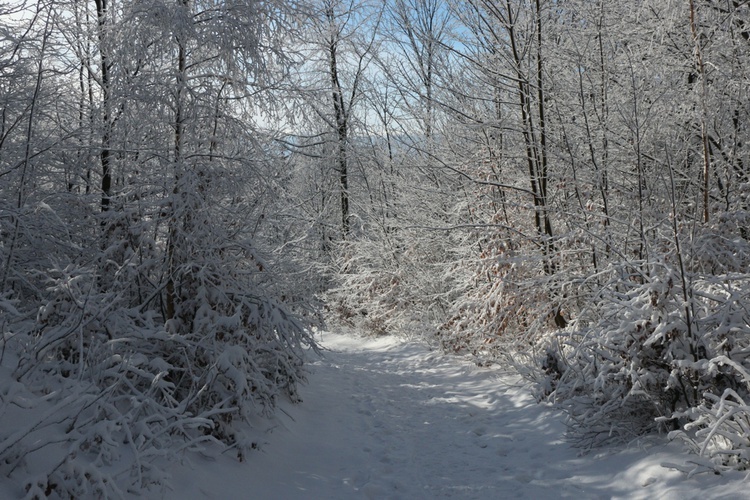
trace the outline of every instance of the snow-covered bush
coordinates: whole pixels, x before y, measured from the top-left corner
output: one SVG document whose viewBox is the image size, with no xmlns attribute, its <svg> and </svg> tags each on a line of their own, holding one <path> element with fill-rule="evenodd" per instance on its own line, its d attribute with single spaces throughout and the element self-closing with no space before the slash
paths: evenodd
<svg viewBox="0 0 750 500">
<path fill-rule="evenodd" d="M 682 281 L 679 271 L 665 264 L 652 266 L 648 275 L 633 267 L 612 268 L 613 279 L 564 331 L 546 336 L 536 359 L 539 367 L 539 394 L 556 402 L 566 409 L 573 431 L 582 446 L 595 446 L 612 439 L 627 439 L 658 430 L 670 430 L 690 443 L 693 449 L 723 465 L 746 453 L 747 441 L 742 422 L 746 415 L 744 402 L 750 393 L 747 362 L 749 317 L 744 305 L 750 289 L 746 277 L 725 275 Z M 683 283 L 689 283 L 686 294 Z"/>
<path fill-rule="evenodd" d="M 192 311 L 190 324 L 165 325 L 154 312 L 142 307 L 128 307 L 121 295 L 99 290 L 94 270 L 71 265 L 51 271 L 47 303 L 39 309 L 33 332 L 6 337 L 5 345 L 12 340 L 16 366 L 4 379 L 13 385 L 13 393 L 4 396 L 8 403 L 20 407 L 15 413 L 29 423 L 18 429 L 9 427 L 0 437 L 0 461 L 3 473 L 17 478 L 29 467 L 28 495 L 42 497 L 54 492 L 61 496 L 114 496 L 123 485 L 138 492 L 164 481 L 163 467 L 185 450 L 196 450 L 210 442 L 234 449 L 239 459 L 260 444 L 256 419 L 268 416 L 281 396 L 298 401 L 297 385 L 303 378 L 303 347 L 314 345 L 306 327 L 242 271 L 254 263 L 243 263 L 239 258 L 232 263 L 235 279 L 228 278 L 220 263 L 193 262 L 190 269 L 195 287 L 194 302 L 181 304 L 183 316 Z"/>
<path fill-rule="evenodd" d="M 731 469 L 746 470 L 750 464 L 750 404 L 734 390 L 726 389 L 720 397 L 710 393 L 705 393 L 704 401 L 699 405 L 679 415 L 691 420 L 682 429 L 670 432 L 670 438 L 683 440 L 690 450 L 706 460 L 698 462 L 692 461 L 694 465 L 688 472 L 692 473 L 701 472 L 707 469 L 718 472 Z"/>
<path fill-rule="evenodd" d="M 466 353 L 481 361 L 495 358 L 514 346 L 519 347 L 541 333 L 554 329 L 554 320 L 559 311 L 559 303 L 552 299 L 551 292 L 554 288 L 549 276 L 541 276 L 534 271 L 535 265 L 530 260 L 518 257 L 516 250 L 510 249 L 511 243 L 507 243 L 500 254 L 483 254 L 473 267 L 473 286 L 467 286 L 465 292 L 454 305 L 448 318 L 441 326 L 438 334 L 441 345 L 446 351 Z"/>
<path fill-rule="evenodd" d="M 450 263 L 443 260 L 450 253 L 449 246 L 457 240 L 455 234 L 448 238 L 443 234 L 423 234 L 418 238 L 414 231 L 399 230 L 401 234 L 391 233 L 386 238 L 399 243 L 388 246 L 388 253 L 384 254 L 379 242 L 363 238 L 343 245 L 341 256 L 336 262 L 335 285 L 327 293 L 330 323 L 339 327 L 350 328 L 377 335 L 396 334 L 426 339 L 444 320 L 460 289 L 460 281 L 456 279 L 456 269 L 452 269 Z"/>
<path fill-rule="evenodd" d="M 685 367 L 705 375 L 712 383 L 703 388 L 702 397 L 698 404 L 674 415 L 684 423 L 682 427 L 670 433 L 670 437 L 685 440 L 690 450 L 706 459 L 690 472 L 699 472 L 707 467 L 716 471 L 731 469 L 747 469 L 750 463 L 750 397 L 750 315 L 746 306 L 750 290 L 750 280 L 743 274 L 713 276 L 704 282 L 696 292 L 704 309 L 699 325 L 704 333 L 703 337 L 709 348 L 709 357 L 695 363 L 683 362 Z"/>
<path fill-rule="evenodd" d="M 583 445 L 595 445 L 607 439 L 633 437 L 658 428 L 655 418 L 669 416 L 675 412 L 695 405 L 700 395 L 697 388 L 709 382 L 700 374 L 681 363 L 705 358 L 705 349 L 696 337 L 695 326 L 686 318 L 678 276 L 669 267 L 663 266 L 649 277 L 632 268 L 623 267 L 613 271 L 613 275 L 628 278 L 601 289 L 600 295 L 594 298 L 588 310 L 584 310 L 568 328 L 549 339 L 539 363 L 547 373 L 540 387 L 542 393 L 566 408 L 570 420 Z"/>
</svg>

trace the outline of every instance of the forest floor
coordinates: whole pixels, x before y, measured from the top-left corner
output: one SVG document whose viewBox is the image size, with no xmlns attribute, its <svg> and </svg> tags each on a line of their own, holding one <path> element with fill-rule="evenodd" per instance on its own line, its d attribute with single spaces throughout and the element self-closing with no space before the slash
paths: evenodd
<svg viewBox="0 0 750 500">
<path fill-rule="evenodd" d="M 265 435 L 264 447 L 241 463 L 227 456 L 213 461 L 194 460 L 172 471 L 173 490 L 165 493 L 168 498 L 279 499 L 432 499 L 439 498 L 476 499 L 598 499 L 602 498 L 683 499 L 750 498 L 750 489 L 744 473 L 687 475 L 661 465 L 665 463 L 685 464 L 690 458 L 678 443 L 669 443 L 662 436 L 643 439 L 626 446 L 597 449 L 584 455 L 566 440 L 562 414 L 532 399 L 528 387 L 519 377 L 497 369 L 479 368 L 462 358 L 442 355 L 423 346 L 392 338 L 366 339 L 328 333 L 320 337 L 325 357 L 312 361 L 309 383 L 301 389 L 304 404 L 283 406 L 274 429 Z"/>
</svg>

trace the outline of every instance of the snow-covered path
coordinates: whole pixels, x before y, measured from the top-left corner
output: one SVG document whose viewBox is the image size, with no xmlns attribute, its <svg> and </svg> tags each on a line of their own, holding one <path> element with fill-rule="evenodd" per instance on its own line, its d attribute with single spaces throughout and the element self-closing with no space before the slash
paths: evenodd
<svg viewBox="0 0 750 500">
<path fill-rule="evenodd" d="M 676 445 L 665 445 L 659 441 L 623 449 L 605 449 L 581 457 L 564 439 L 564 429 L 560 415 L 534 402 L 517 377 L 491 370 L 477 368 L 468 362 L 389 338 L 367 340 L 326 333 L 321 341 L 328 350 L 324 359 L 313 362 L 309 384 L 302 389 L 304 404 L 284 407 L 279 426 L 267 436 L 265 447 L 242 463 L 221 460 L 175 471 L 173 498 L 331 499 L 362 498 L 389 499 L 475 498 L 479 499 L 628 498 L 750 498 L 743 475 L 720 476 L 704 475 L 688 480 L 680 473 L 659 466 L 663 462 L 682 462 L 687 458 Z"/>
</svg>

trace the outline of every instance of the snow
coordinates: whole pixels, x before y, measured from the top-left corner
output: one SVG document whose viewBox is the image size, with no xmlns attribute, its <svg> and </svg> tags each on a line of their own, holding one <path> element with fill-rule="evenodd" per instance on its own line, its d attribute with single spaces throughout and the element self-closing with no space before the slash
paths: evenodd
<svg viewBox="0 0 750 500">
<path fill-rule="evenodd" d="M 626 498 L 659 499 L 750 498 L 744 473 L 686 475 L 661 465 L 665 463 L 685 464 L 690 458 L 679 444 L 657 437 L 643 438 L 625 447 L 598 449 L 583 455 L 566 440 L 562 414 L 535 402 L 521 378 L 499 368 L 480 368 L 459 357 L 446 356 L 422 346 L 392 337 L 369 339 L 324 332 L 319 339 L 326 350 L 324 358 L 311 361 L 309 383 L 301 389 L 302 405 L 283 405 L 275 427 L 266 435 L 260 451 L 250 454 L 243 463 L 225 454 L 216 459 L 194 458 L 171 471 L 173 490 L 162 492 L 166 498 L 281 499 L 423 499 L 441 498 L 480 499 Z"/>
</svg>

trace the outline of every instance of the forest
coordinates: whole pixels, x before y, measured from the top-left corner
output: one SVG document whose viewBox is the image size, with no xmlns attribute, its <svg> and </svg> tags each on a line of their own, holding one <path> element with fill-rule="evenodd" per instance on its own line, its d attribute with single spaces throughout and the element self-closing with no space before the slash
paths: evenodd
<svg viewBox="0 0 750 500">
<path fill-rule="evenodd" d="M 0 421 L 24 423 L 0 429 L 0 474 L 26 483 L 29 498 L 81 496 L 82 492 L 139 491 L 163 480 L 160 463 L 206 446 L 223 446 L 242 460 L 258 446 L 255 423 L 272 415 L 280 399 L 297 400 L 307 357 L 316 354 L 315 329 L 342 329 L 369 335 L 399 335 L 474 359 L 478 365 L 511 364 L 533 383 L 537 398 L 565 409 L 572 439 L 585 449 L 658 432 L 683 441 L 713 470 L 747 469 L 750 459 L 750 6 L 748 0 L 262 0 L 10 0 L 0 3 Z M 128 462 L 128 474 L 115 479 L 96 468 L 115 459 Z M 45 454 L 44 472 L 24 477 L 27 463 Z"/>
</svg>

